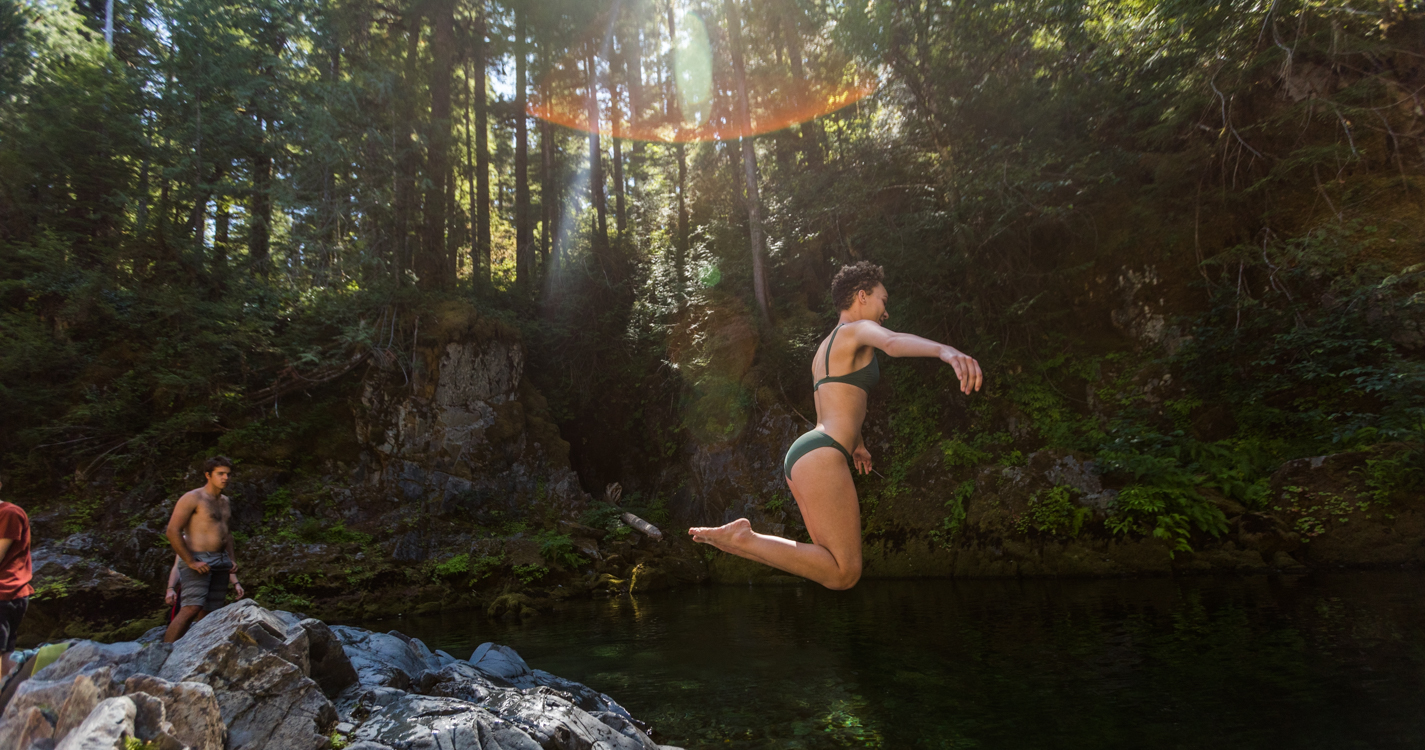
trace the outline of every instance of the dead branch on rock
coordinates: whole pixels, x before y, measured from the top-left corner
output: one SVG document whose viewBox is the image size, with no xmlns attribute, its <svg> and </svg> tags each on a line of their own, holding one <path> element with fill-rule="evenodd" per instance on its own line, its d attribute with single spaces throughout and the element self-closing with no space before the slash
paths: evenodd
<svg viewBox="0 0 1425 750">
<path fill-rule="evenodd" d="M 356 354 L 346 362 L 325 369 L 306 376 L 290 365 L 279 372 L 277 379 L 271 386 L 250 394 L 249 401 L 252 405 L 261 406 L 273 403 L 283 395 L 333 381 L 354 369 L 370 357 L 370 349 Z"/>
<path fill-rule="evenodd" d="M 643 533 L 656 541 L 661 541 L 663 536 L 661 531 L 647 522 L 631 513 L 626 512 L 621 515 L 621 520 L 625 523 Z"/>
</svg>

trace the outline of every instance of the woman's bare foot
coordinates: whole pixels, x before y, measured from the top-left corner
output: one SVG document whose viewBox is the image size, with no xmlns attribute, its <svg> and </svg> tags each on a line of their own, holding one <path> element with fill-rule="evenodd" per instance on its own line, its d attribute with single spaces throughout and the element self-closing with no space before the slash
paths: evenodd
<svg viewBox="0 0 1425 750">
<path fill-rule="evenodd" d="M 694 527 L 689 529 L 689 534 L 695 542 L 705 543 L 727 552 L 736 554 L 740 550 L 745 549 L 747 543 L 754 535 L 749 521 L 745 518 L 740 518 L 719 527 Z"/>
</svg>

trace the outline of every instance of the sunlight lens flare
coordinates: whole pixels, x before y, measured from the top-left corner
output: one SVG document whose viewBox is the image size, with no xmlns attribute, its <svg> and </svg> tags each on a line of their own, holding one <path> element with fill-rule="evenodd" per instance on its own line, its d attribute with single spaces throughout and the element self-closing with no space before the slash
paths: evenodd
<svg viewBox="0 0 1425 750">
<path fill-rule="evenodd" d="M 782 130 L 840 110 L 870 96 L 877 88 L 874 76 L 855 71 L 840 71 L 840 80 L 795 80 L 788 70 L 752 70 L 747 73 L 750 125 L 742 127 L 738 111 L 737 86 L 729 61 L 716 59 L 707 24 L 697 13 L 684 13 L 679 23 L 672 57 L 674 68 L 672 97 L 656 81 L 644 81 L 642 101 L 634 112 L 627 81 L 611 79 L 603 60 L 596 64 L 598 73 L 593 95 L 598 100 L 597 127 L 599 134 L 617 138 L 668 143 L 733 140 Z M 589 59 L 570 56 L 559 66 L 566 74 L 551 78 L 530 99 L 527 110 L 530 115 L 562 126 L 592 132 L 587 68 Z M 568 71 L 582 70 L 581 86 L 570 86 Z"/>
<path fill-rule="evenodd" d="M 713 96 L 713 67 L 712 48 L 705 24 L 698 15 L 685 13 L 679 26 L 681 30 L 674 54 L 676 70 L 675 82 L 678 100 L 684 123 L 705 124 L 710 119 Z"/>
</svg>

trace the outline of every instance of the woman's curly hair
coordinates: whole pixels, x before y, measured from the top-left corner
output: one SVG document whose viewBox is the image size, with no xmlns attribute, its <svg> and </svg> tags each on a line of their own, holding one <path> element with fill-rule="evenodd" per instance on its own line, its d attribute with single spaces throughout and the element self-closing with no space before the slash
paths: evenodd
<svg viewBox="0 0 1425 750">
<path fill-rule="evenodd" d="M 884 271 L 882 267 L 866 261 L 862 261 L 843 266 L 834 277 L 831 284 L 831 293 L 838 310 L 848 309 L 853 302 L 857 293 L 861 291 L 871 292 L 878 284 L 884 283 Z"/>
</svg>

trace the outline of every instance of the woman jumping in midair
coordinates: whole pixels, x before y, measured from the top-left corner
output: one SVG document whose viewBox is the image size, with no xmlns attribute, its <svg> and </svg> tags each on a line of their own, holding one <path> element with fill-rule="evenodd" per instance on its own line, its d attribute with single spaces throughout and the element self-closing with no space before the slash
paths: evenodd
<svg viewBox="0 0 1425 750">
<path fill-rule="evenodd" d="M 861 531 L 858 499 L 848 462 L 866 474 L 873 466 L 861 435 L 869 391 L 880 379 L 875 349 L 894 357 L 936 357 L 953 367 L 965 395 L 980 389 L 984 377 L 976 360 L 951 347 L 916 336 L 885 330 L 887 296 L 882 268 L 865 261 L 842 267 L 832 282 L 832 295 L 840 311 L 839 325 L 822 344 L 812 362 L 817 426 L 794 441 L 784 460 L 785 479 L 800 509 L 812 542 L 808 544 L 754 532 L 745 517 L 719 527 L 696 527 L 688 530 L 694 541 L 807 578 L 833 589 L 849 589 L 860 579 L 862 564 Z"/>
</svg>

